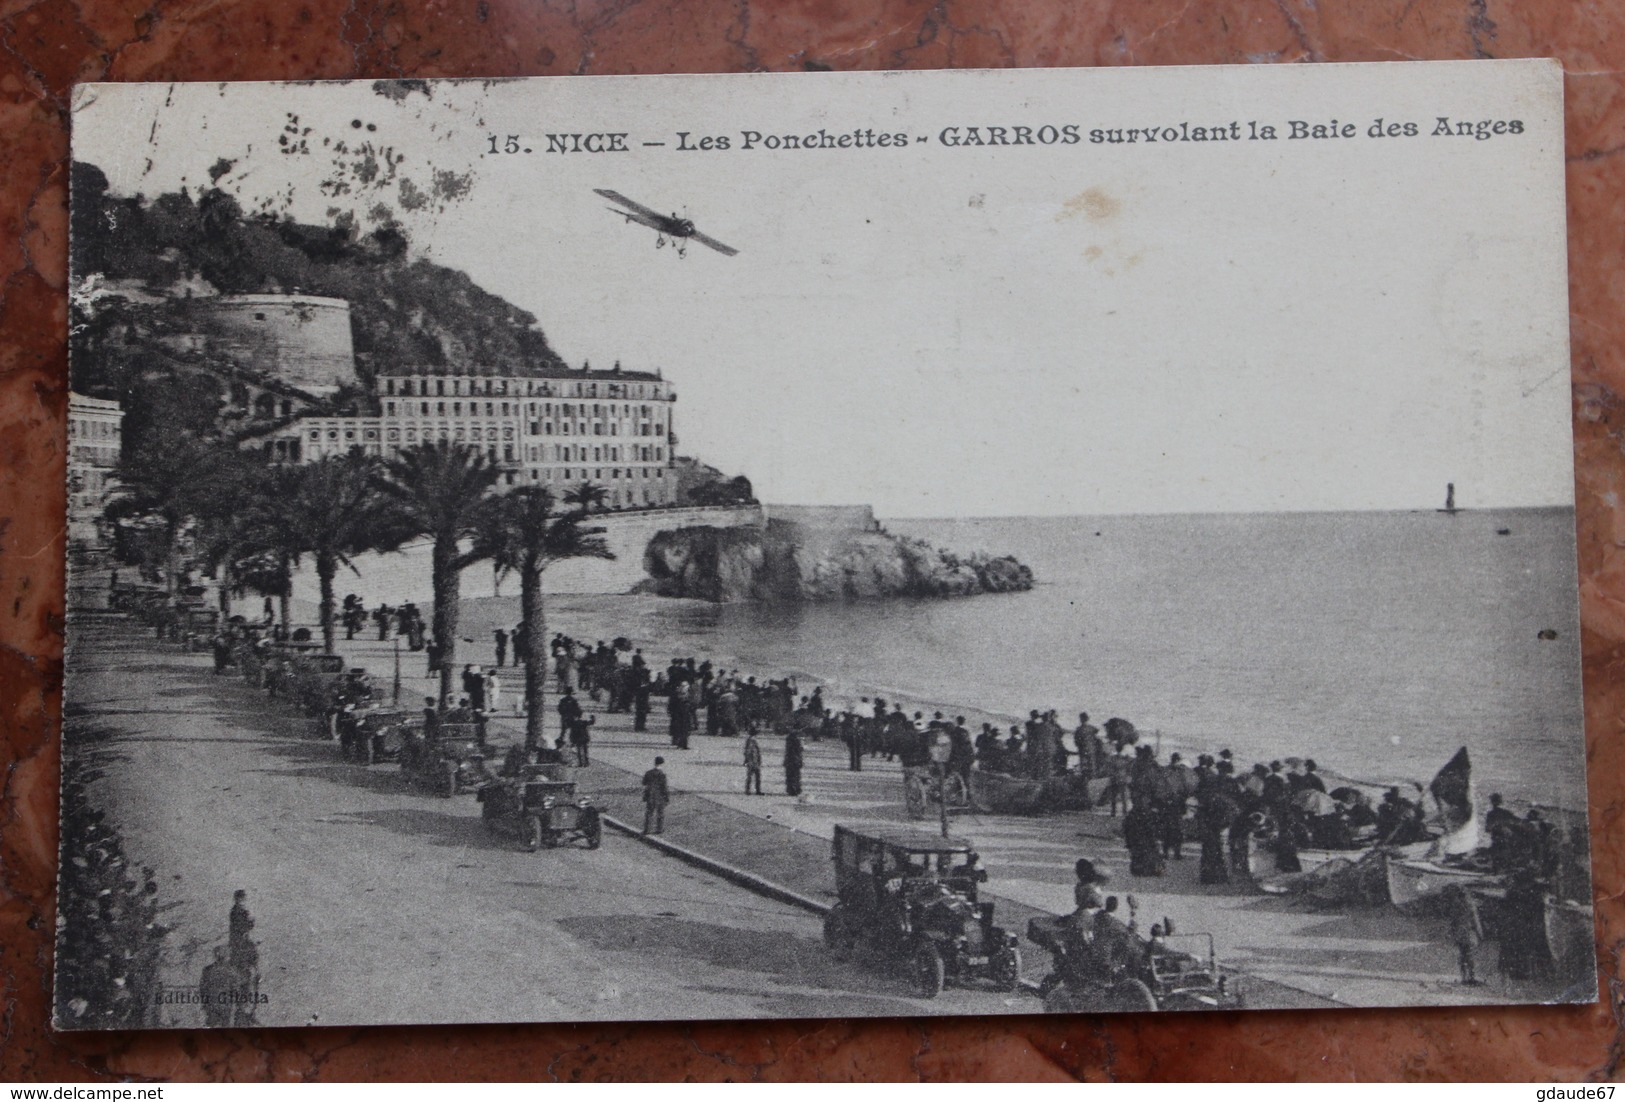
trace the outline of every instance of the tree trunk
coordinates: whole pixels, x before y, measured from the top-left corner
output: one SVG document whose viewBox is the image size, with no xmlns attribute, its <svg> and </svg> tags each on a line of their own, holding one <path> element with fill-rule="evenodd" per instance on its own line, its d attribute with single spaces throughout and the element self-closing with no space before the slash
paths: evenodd
<svg viewBox="0 0 1625 1102">
<path fill-rule="evenodd" d="M 521 568 L 521 606 L 526 657 L 525 663 L 524 688 L 527 715 L 525 741 L 527 749 L 545 745 L 544 721 L 545 717 L 544 687 L 549 656 L 545 648 L 545 635 L 542 584 L 543 566 L 528 554 Z"/>
<path fill-rule="evenodd" d="M 315 563 L 320 589 L 319 619 L 325 653 L 333 653 L 335 648 L 335 607 L 334 582 L 338 565 L 336 558 L 330 554 L 318 553 L 315 557 Z"/>
<path fill-rule="evenodd" d="M 455 538 L 436 538 L 432 553 L 433 625 L 434 637 L 440 647 L 441 668 L 440 673 L 440 703 L 442 708 L 453 699 L 453 674 L 456 651 L 461 572 L 457 564 L 458 548 Z"/>
</svg>

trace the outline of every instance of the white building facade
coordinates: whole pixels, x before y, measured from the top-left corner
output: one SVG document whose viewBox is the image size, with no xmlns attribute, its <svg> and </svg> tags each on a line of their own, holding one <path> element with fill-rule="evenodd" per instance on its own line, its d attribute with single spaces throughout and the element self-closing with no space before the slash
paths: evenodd
<svg viewBox="0 0 1625 1102">
<path fill-rule="evenodd" d="M 387 458 L 415 444 L 440 440 L 464 443 L 483 449 L 502 472 L 501 486 L 543 485 L 560 494 L 587 481 L 606 489 L 605 505 L 614 509 L 661 507 L 674 503 L 672 412 L 677 394 L 657 373 L 608 371 L 562 369 L 512 374 L 497 372 L 443 374 L 429 369 L 381 373 L 374 382 L 379 416 L 302 417 L 271 438 L 266 448 L 273 460 L 307 462 L 361 448 L 366 454 Z"/>
<path fill-rule="evenodd" d="M 100 517 L 112 492 L 114 471 L 120 458 L 123 411 L 118 402 L 90 397 L 70 392 L 68 413 L 67 442 L 68 507 L 67 512 L 69 540 L 76 542 L 98 542 Z"/>
</svg>

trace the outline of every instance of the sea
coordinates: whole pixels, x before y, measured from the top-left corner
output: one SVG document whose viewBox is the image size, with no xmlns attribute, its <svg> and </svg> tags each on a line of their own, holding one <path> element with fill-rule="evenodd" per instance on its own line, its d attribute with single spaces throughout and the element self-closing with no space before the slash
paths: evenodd
<svg viewBox="0 0 1625 1102">
<path fill-rule="evenodd" d="M 1055 709 L 1069 731 L 1083 710 L 1097 726 L 1113 715 L 1128 718 L 1163 755 L 1232 749 L 1240 767 L 1289 757 L 1314 758 L 1324 774 L 1368 784 L 1425 784 L 1460 747 L 1467 747 L 1479 795 L 1498 790 L 1513 802 L 1584 809 L 1585 784 L 1573 509 L 1502 510 L 893 520 L 885 527 L 957 551 L 1015 555 L 1035 571 L 1031 592 L 938 600 L 907 599 L 815 604 L 715 604 L 642 595 L 549 597 L 547 628 L 590 642 L 626 636 L 660 669 L 674 656 L 696 656 L 759 678 L 794 676 L 801 693 L 822 684 L 826 700 L 838 708 L 878 694 L 909 708 L 1010 725 L 1035 710 Z M 518 620 L 516 596 L 465 601 L 461 635 L 481 641 L 465 661 L 489 649 L 492 629 Z"/>
</svg>

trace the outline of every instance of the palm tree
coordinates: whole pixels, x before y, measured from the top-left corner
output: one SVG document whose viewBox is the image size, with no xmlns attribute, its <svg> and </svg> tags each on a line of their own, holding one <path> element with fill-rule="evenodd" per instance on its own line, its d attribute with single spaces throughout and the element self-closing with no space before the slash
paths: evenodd
<svg viewBox="0 0 1625 1102">
<path fill-rule="evenodd" d="M 274 472 L 249 453 L 234 450 L 219 455 L 219 464 L 206 474 L 211 486 L 199 507 L 196 519 L 196 550 L 205 568 L 216 576 L 218 606 L 223 619 L 231 614 L 231 594 L 241 592 L 245 577 L 253 572 L 252 562 L 261 551 L 256 512 L 258 504 L 274 496 Z M 245 510 L 244 501 L 251 503 Z"/>
<path fill-rule="evenodd" d="M 566 492 L 563 496 L 564 503 L 576 506 L 580 516 L 584 516 L 595 508 L 602 508 L 609 496 L 609 488 L 585 480 L 575 488 Z"/>
<path fill-rule="evenodd" d="M 451 697 L 457 630 L 461 571 L 491 554 L 489 550 L 476 544 L 465 550 L 463 545 L 478 537 L 487 499 L 501 473 L 482 451 L 459 442 L 438 441 L 418 444 L 405 449 L 386 462 L 378 485 L 386 497 L 384 524 L 395 530 L 379 533 L 381 546 L 396 546 L 418 536 L 432 540 L 433 634 L 440 648 L 440 696 L 442 703 Z"/>
<path fill-rule="evenodd" d="M 177 595 L 182 569 L 182 543 L 188 529 L 198 517 L 213 510 L 222 496 L 231 494 L 238 453 L 184 434 L 149 443 L 122 454 L 115 472 L 116 490 L 104 513 L 108 520 L 137 528 L 144 527 L 158 534 L 166 589 L 172 600 Z"/>
<path fill-rule="evenodd" d="M 268 597 L 278 598 L 281 622 L 291 627 L 290 610 L 293 573 L 305 550 L 300 535 L 288 519 L 285 504 L 298 496 L 304 475 L 300 466 L 278 466 L 266 472 L 260 491 L 241 518 L 244 529 L 241 556 L 232 565 L 232 572 L 241 582 Z"/>
<path fill-rule="evenodd" d="M 614 558 L 601 534 L 603 529 L 582 527 L 580 512 L 556 513 L 553 494 L 544 487 L 522 486 L 488 503 L 476 544 L 490 555 L 499 575 L 515 570 L 520 574 L 523 642 L 515 645 L 525 653 L 526 747 L 539 746 L 543 740 L 544 686 L 547 658 L 542 587 L 543 573 L 552 564 L 566 559 L 587 557 Z"/>
<path fill-rule="evenodd" d="M 382 534 L 380 511 L 382 502 L 376 461 L 356 451 L 343 456 L 329 457 L 292 469 L 291 492 L 270 502 L 270 515 L 276 518 L 286 538 L 280 546 L 294 558 L 309 553 L 314 564 L 320 588 L 319 619 L 325 651 L 332 652 L 335 644 L 335 578 L 340 565 L 353 569 L 352 556 L 375 547 Z"/>
</svg>

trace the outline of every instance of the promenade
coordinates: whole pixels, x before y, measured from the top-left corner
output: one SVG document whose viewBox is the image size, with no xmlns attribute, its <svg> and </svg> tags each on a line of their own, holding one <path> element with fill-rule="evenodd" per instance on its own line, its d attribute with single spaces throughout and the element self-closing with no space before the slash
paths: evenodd
<svg viewBox="0 0 1625 1102">
<path fill-rule="evenodd" d="M 92 770 L 91 800 L 118 832 L 131 863 L 154 868 L 160 921 L 169 928 L 159 980 L 172 989 L 197 988 L 201 971 L 225 939 L 233 891 L 245 889 L 260 953 L 260 1025 L 841 1017 L 986 1012 L 1004 995 L 951 988 L 930 1003 L 913 997 L 902 979 L 864 961 L 836 962 L 823 950 L 820 919 L 800 908 L 760 897 L 613 832 L 596 852 L 577 847 L 528 854 L 512 840 L 488 835 L 472 794 L 448 800 L 407 785 L 394 764 L 369 768 L 342 761 L 335 743 L 314 736 L 311 720 L 231 674 L 214 676 L 208 655 L 153 641 L 152 631 L 122 615 L 77 615 L 72 628 L 75 659 L 65 700 L 64 753 Z M 204 1025 L 201 1007 L 180 1003 L 161 1007 L 153 1025 L 186 1028 Z"/>
<path fill-rule="evenodd" d="M 1111 872 L 1107 892 L 1137 901 L 1141 930 L 1167 915 L 1181 934 L 1211 933 L 1221 963 L 1239 974 L 1238 987 L 1248 1004 L 1287 1007 L 1403 1005 L 1409 1003 L 1485 1005 L 1550 998 L 1557 993 L 1501 979 L 1494 968 L 1495 945 L 1481 949 L 1482 988 L 1459 985 L 1455 951 L 1440 920 L 1408 918 L 1389 908 L 1318 909 L 1306 900 L 1259 894 L 1246 884 L 1206 886 L 1198 882 L 1197 846 L 1189 843 L 1184 861 L 1170 861 L 1163 878 L 1132 877 L 1118 821 L 1100 811 L 1031 818 L 955 811 L 950 830 L 975 842 L 990 875 L 985 891 L 999 904 L 1000 922 L 1021 933 L 1028 978 L 1040 978 L 1046 958 L 1023 937 L 1028 915 L 1071 911 L 1074 861 L 1087 855 Z M 744 795 L 743 739 L 694 735 L 686 752 L 670 747 L 659 701 L 644 733 L 633 732 L 631 715 L 603 713 L 582 693 L 583 704 L 598 715 L 591 748 L 593 766 L 580 776 L 582 790 L 629 824 L 642 825 L 638 779 L 660 754 L 674 794 L 665 837 L 697 852 L 744 869 L 815 899 L 834 901 L 829 845 L 835 825 L 937 830 L 936 818 L 915 822 L 905 812 L 901 767 L 880 757 L 865 757 L 863 772 L 849 772 L 846 747 L 837 742 L 806 741 L 802 796 L 784 795 L 781 737 L 762 733 L 765 796 Z M 338 644 L 352 664 L 367 667 L 384 693 L 391 689 L 394 644 L 358 639 Z M 523 718 L 513 713 L 521 671 L 502 669 L 503 691 L 490 739 L 497 744 L 522 739 Z M 421 654 L 402 653 L 402 702 L 417 705 L 435 688 Z M 492 645 L 462 643 L 456 663 L 494 664 Z M 551 740 L 559 731 L 550 690 L 546 728 Z"/>
</svg>

